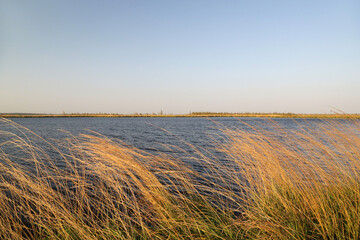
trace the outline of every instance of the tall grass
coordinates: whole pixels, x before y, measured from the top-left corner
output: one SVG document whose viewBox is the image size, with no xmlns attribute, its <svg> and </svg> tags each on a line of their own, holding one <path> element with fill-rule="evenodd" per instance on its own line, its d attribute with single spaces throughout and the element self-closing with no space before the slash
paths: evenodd
<svg viewBox="0 0 360 240">
<path fill-rule="evenodd" d="M 359 239 L 360 229 L 360 155 L 359 122 L 353 121 L 351 125 L 332 124 L 328 122 L 314 128 L 310 125 L 304 129 L 293 132 L 274 127 L 275 131 L 268 132 L 264 131 L 251 134 L 238 130 L 229 132 L 230 144 L 224 147 L 234 161 L 239 164 L 239 176 L 245 176 L 247 183 L 244 187 L 248 193 L 244 215 L 246 220 L 242 221 L 251 238 L 298 239 Z"/>
<path fill-rule="evenodd" d="M 360 233 L 360 157 L 359 122 L 354 120 L 351 124 L 337 124 L 329 121 L 315 127 L 310 124 L 293 132 L 271 122 L 271 129 L 267 131 L 255 128 L 250 131 L 223 129 L 222 142 L 217 144 L 217 150 L 222 152 L 224 157 L 219 159 L 192 146 L 195 151 L 192 155 L 185 153 L 195 163 L 202 166 L 203 172 L 196 171 L 184 161 L 169 154 L 150 154 L 121 142 L 97 134 L 72 136 L 60 142 L 48 142 L 30 131 L 8 120 L 1 119 L 7 130 L 0 133 L 0 238 L 5 239 L 359 239 Z"/>
</svg>

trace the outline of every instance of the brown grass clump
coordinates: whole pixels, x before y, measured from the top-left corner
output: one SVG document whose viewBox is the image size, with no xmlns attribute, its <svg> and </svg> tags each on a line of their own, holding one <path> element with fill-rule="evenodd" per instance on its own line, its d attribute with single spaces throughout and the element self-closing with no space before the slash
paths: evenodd
<svg viewBox="0 0 360 240">
<path fill-rule="evenodd" d="M 223 149 L 237 165 L 238 171 L 233 173 L 247 180 L 241 186 L 248 193 L 244 211 L 244 217 L 241 222 L 248 233 L 247 238 L 264 239 L 360 239 L 360 155 L 359 122 L 353 120 L 350 125 L 327 122 L 316 126 L 309 125 L 305 128 L 295 131 L 284 130 L 273 125 L 272 131 L 262 131 L 257 129 L 251 133 L 239 130 L 233 131 L 227 131 L 230 141 Z"/>
<path fill-rule="evenodd" d="M 222 193 L 216 193 L 219 189 L 210 189 L 206 179 L 178 160 L 170 156 L 149 154 L 120 142 L 116 142 L 101 136 L 80 135 L 54 145 L 48 142 L 26 129 L 7 120 L 2 121 L 9 124 L 20 134 L 16 135 L 10 132 L 1 132 L 2 139 L 8 140 L 1 142 L 0 170 L 0 237 L 10 239 L 195 239 L 226 239 L 231 237 L 232 221 L 229 211 L 213 204 Z M 52 159 L 57 158 L 59 166 Z M 215 194 L 201 194 L 205 191 Z M 202 184 L 193 179 L 202 180 Z"/>
<path fill-rule="evenodd" d="M 360 157 L 359 122 L 354 120 L 351 124 L 337 124 L 329 122 L 314 126 L 310 124 L 302 129 L 291 131 L 272 123 L 270 130 L 253 129 L 252 131 L 223 129 L 225 136 L 217 148 L 224 153 L 224 159 L 217 159 L 191 146 L 195 151 L 194 155 L 184 154 L 203 168 L 201 172 L 196 171 L 182 160 L 168 154 L 149 154 L 119 141 L 95 134 L 78 136 L 56 143 L 50 143 L 28 130 L 8 120 L 1 119 L 6 131 L 0 131 L 0 239 L 7 239 L 358 239 L 360 235 L 360 185 L 359 181 Z"/>
</svg>

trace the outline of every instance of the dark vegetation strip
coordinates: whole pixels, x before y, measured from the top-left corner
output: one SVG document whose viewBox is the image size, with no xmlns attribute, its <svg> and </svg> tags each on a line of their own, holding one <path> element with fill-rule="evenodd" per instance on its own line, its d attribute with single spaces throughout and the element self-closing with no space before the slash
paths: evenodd
<svg viewBox="0 0 360 240">
<path fill-rule="evenodd" d="M 200 112 L 195 112 L 190 114 L 143 114 L 139 113 L 131 114 L 89 114 L 85 113 L 63 114 L 6 114 L 0 114 L 0 117 L 7 118 L 27 118 L 62 117 L 249 117 L 272 118 L 316 118 L 349 119 L 360 119 L 360 114 L 304 114 L 282 113 L 222 113 Z"/>
</svg>

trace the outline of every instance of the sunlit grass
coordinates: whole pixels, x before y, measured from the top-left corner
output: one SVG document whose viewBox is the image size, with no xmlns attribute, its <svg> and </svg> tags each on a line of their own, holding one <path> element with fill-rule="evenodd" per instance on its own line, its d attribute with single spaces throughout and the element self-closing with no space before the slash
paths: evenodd
<svg viewBox="0 0 360 240">
<path fill-rule="evenodd" d="M 97 134 L 74 136 L 57 143 L 50 143 L 28 130 L 4 118 L 1 125 L 11 126 L 11 130 L 1 131 L 0 172 L 0 238 L 5 239 L 360 239 L 360 158 L 359 121 L 353 120 L 351 125 L 326 122 L 315 127 L 310 125 L 296 131 L 290 131 L 270 122 L 272 128 L 268 131 L 254 128 L 253 131 L 223 129 L 222 142 L 217 143 L 217 150 L 224 153 L 224 159 L 218 159 L 191 146 L 195 151 L 191 160 L 204 167 L 199 173 L 183 161 L 169 154 L 149 154 L 126 144 Z"/>
<path fill-rule="evenodd" d="M 224 148 L 240 166 L 241 171 L 240 175 L 245 176 L 248 183 L 245 188 L 249 194 L 245 210 L 245 225 L 252 237 L 257 238 L 298 239 L 359 239 L 360 227 L 360 185 L 359 181 L 360 159 L 359 123 L 354 121 L 352 126 L 346 126 L 338 124 L 328 124 L 295 132 L 283 131 L 279 129 L 275 132 L 263 132 L 252 134 L 236 131 L 230 131 L 231 143 Z M 280 141 L 279 135 L 283 137 Z"/>
</svg>

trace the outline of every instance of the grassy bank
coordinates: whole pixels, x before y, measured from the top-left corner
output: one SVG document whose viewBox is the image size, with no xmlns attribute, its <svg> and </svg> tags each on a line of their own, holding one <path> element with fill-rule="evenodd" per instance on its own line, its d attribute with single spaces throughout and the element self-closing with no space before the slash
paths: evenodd
<svg viewBox="0 0 360 240">
<path fill-rule="evenodd" d="M 116 118 L 127 117 L 146 117 L 150 118 L 157 117 L 239 117 L 248 117 L 271 118 L 317 118 L 340 119 L 360 119 L 360 114 L 304 114 L 282 113 L 227 113 L 205 112 L 193 112 L 195 113 L 187 114 L 139 114 L 141 113 L 133 114 L 88 114 L 84 113 L 64 114 L 0 114 L 0 117 L 5 118 L 30 118 L 61 117 L 112 117 Z"/>
<path fill-rule="evenodd" d="M 2 124 L 7 130 L 1 131 L 0 154 L 0 239 L 7 239 L 294 239 L 359 239 L 360 233 L 360 123 L 353 119 L 351 125 L 342 125 L 328 121 L 315 128 L 309 126 L 297 131 L 289 131 L 273 123 L 271 131 L 256 129 L 252 131 L 222 129 L 225 140 L 217 145 L 217 150 L 224 153 L 224 159 L 217 159 L 193 147 L 195 153 L 190 156 L 197 165 L 203 166 L 204 172 L 197 172 L 181 160 L 169 154 L 152 155 L 121 142 L 98 135 L 69 136 L 67 140 L 55 143 L 50 143 L 26 129 L 6 119 L 2 119 Z M 62 159 L 61 168 L 52 160 L 55 156 Z"/>
</svg>

